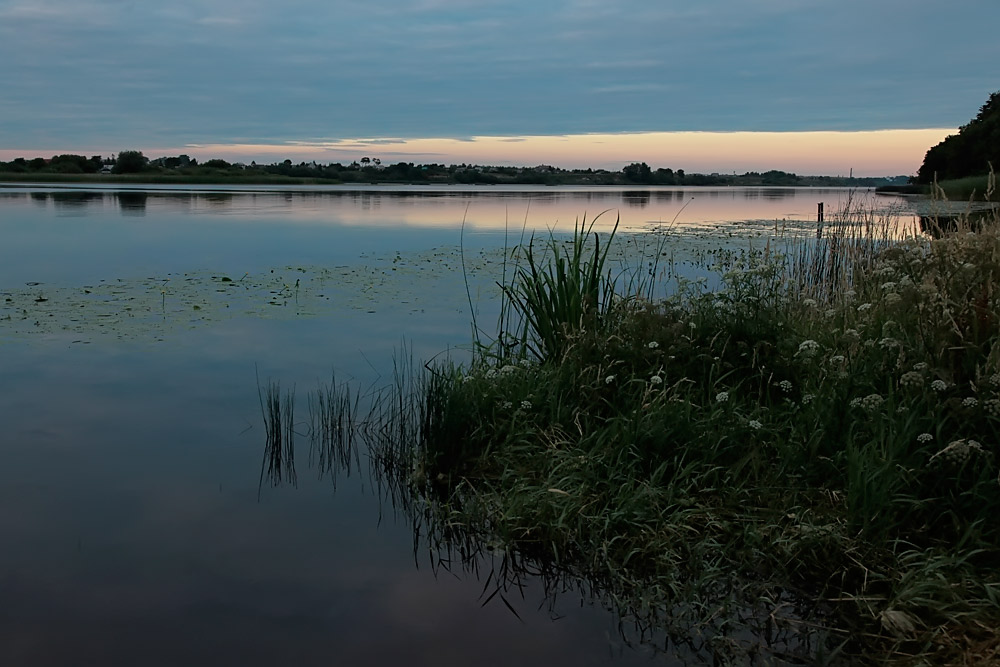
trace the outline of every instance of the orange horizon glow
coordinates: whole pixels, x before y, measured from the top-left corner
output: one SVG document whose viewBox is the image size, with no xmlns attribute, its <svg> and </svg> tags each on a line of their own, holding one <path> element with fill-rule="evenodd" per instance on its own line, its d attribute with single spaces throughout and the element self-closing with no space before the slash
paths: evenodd
<svg viewBox="0 0 1000 667">
<path fill-rule="evenodd" d="M 216 143 L 140 148 L 149 158 L 186 154 L 201 160 L 219 158 L 234 162 L 275 162 L 290 158 L 293 162 L 346 163 L 365 157 L 380 158 L 385 165 L 398 162 L 524 166 L 545 164 L 563 168 L 603 168 L 617 171 L 631 162 L 645 162 L 653 168 L 681 169 L 691 173 L 741 173 L 776 169 L 806 175 L 859 176 L 909 175 L 917 171 L 927 150 L 958 130 L 951 128 L 899 130 L 780 132 L 662 132 L 505 137 L 481 136 L 466 138 L 363 138 L 289 142 L 269 144 L 236 144 Z M 0 160 L 67 153 L 111 155 L 123 149 L 39 151 L 0 149 Z"/>
</svg>

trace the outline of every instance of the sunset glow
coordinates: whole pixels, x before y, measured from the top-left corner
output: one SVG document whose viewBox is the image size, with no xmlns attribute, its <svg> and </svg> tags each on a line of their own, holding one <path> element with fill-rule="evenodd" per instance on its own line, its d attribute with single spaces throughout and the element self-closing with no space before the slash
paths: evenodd
<svg viewBox="0 0 1000 667">
<path fill-rule="evenodd" d="M 682 169 L 694 173 L 740 173 L 775 169 L 809 175 L 840 175 L 875 176 L 914 174 L 929 146 L 934 145 L 957 130 L 949 128 L 926 129 L 843 132 L 666 132 L 507 137 L 481 136 L 467 139 L 443 138 L 368 138 L 289 142 L 277 144 L 196 144 L 143 148 L 148 157 L 187 154 L 199 159 L 222 158 L 230 161 L 270 163 L 283 160 L 350 163 L 365 156 L 381 159 L 385 164 L 398 162 L 527 166 L 547 164 L 563 168 L 598 168 L 617 170 L 632 162 L 645 162 L 654 168 Z M 33 154 L 28 151 L 0 150 L 0 160 Z"/>
</svg>

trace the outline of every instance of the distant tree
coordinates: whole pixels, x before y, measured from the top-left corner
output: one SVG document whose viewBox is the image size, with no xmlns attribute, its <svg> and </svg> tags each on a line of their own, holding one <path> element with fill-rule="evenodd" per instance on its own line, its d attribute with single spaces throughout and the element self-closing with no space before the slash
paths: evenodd
<svg viewBox="0 0 1000 667">
<path fill-rule="evenodd" d="M 653 181 L 653 176 L 650 167 L 644 162 L 640 163 L 633 163 L 627 166 L 623 170 L 623 174 L 626 180 L 633 183 L 651 184 Z"/>
<path fill-rule="evenodd" d="M 658 184 L 667 185 L 671 185 L 675 184 L 675 177 L 673 169 L 669 168 L 658 168 L 655 173 L 655 179 Z"/>
<path fill-rule="evenodd" d="M 944 140 L 928 150 L 917 175 L 917 182 L 922 183 L 930 183 L 936 178 L 940 180 L 960 178 L 988 173 L 990 163 L 996 169 L 1000 169 L 1000 91 L 992 93 L 980 110 L 976 117 L 960 128 L 958 134 L 949 136 Z"/>
<path fill-rule="evenodd" d="M 216 159 L 211 159 L 202 163 L 201 166 L 205 167 L 223 169 L 229 168 L 231 165 L 226 161 L 222 159 L 214 158 Z"/>
<path fill-rule="evenodd" d="M 148 160 L 141 151 L 128 150 L 119 153 L 112 173 L 120 174 L 135 173 L 141 172 L 146 167 Z"/>
</svg>

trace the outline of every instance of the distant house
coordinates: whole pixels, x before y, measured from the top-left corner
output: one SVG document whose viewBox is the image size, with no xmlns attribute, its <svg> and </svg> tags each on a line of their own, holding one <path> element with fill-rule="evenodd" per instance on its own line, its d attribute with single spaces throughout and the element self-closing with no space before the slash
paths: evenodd
<svg viewBox="0 0 1000 667">
<path fill-rule="evenodd" d="M 99 173 L 104 174 L 111 174 L 113 171 L 113 166 L 111 165 L 106 164 L 101 167 L 101 168 Z"/>
</svg>

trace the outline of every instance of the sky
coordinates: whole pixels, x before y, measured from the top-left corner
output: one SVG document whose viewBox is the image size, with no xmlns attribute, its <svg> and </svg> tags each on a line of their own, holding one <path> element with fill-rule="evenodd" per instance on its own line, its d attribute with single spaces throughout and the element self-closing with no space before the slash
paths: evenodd
<svg viewBox="0 0 1000 667">
<path fill-rule="evenodd" d="M 995 34 L 1000 17 L 998 0 L 655 0 L 173 0 L 0 0 L 0 159 L 74 153 L 110 155 L 121 150 L 141 150 L 149 157 L 181 154 L 244 161 L 349 161 L 367 156 L 393 161 L 619 168 L 635 161 L 692 172 L 723 173 L 779 169 L 806 174 L 894 175 L 915 173 L 927 149 L 970 120 L 1000 83 L 995 66 L 1000 50 Z"/>
</svg>

